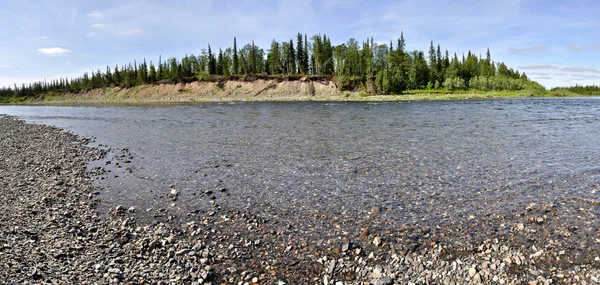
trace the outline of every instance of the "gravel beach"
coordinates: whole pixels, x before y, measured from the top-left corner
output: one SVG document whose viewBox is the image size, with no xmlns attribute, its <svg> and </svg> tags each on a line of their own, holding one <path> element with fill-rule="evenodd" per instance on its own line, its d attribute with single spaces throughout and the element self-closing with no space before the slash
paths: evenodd
<svg viewBox="0 0 600 285">
<path fill-rule="evenodd" d="M 26 123 L 13 117 L 0 117 L 0 243 L 0 283 L 5 284 L 336 284 L 531 284 L 598 284 L 600 277 L 600 201 L 585 199 L 565 199 L 556 204 L 532 203 L 510 216 L 469 217 L 452 225 L 390 228 L 365 224 L 359 232 L 348 232 L 355 221 L 338 221 L 326 214 L 305 218 L 316 225 L 313 230 L 279 219 L 266 219 L 247 212 L 222 209 L 218 201 L 228 189 L 215 189 L 210 195 L 211 210 L 198 212 L 188 216 L 179 216 L 164 209 L 153 210 L 152 215 L 127 205 L 105 205 L 101 198 L 101 190 L 93 185 L 94 174 L 89 172 L 87 166 L 89 161 L 103 159 L 105 151 L 85 146 L 88 141 L 53 127 Z M 175 202 L 179 193 L 175 186 L 165 190 L 165 205 Z M 373 208 L 369 219 L 375 219 L 381 209 Z"/>
</svg>

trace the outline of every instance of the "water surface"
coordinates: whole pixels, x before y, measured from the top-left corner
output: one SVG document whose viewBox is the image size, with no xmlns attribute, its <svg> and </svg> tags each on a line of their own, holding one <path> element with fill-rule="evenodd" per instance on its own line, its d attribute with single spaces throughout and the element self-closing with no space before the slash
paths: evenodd
<svg viewBox="0 0 600 285">
<path fill-rule="evenodd" d="M 599 200 L 600 100 L 593 98 L 579 99 L 524 99 L 457 101 L 367 103 L 240 103 L 142 106 L 0 106 L 0 113 L 19 116 L 31 122 L 50 124 L 87 137 L 95 137 L 95 144 L 107 145 L 115 149 L 127 148 L 133 159 L 122 167 L 106 166 L 112 172 L 98 183 L 105 188 L 100 197 L 109 203 L 144 208 L 168 208 L 184 213 L 209 209 L 208 198 L 202 198 L 204 191 L 213 190 L 221 208 L 245 210 L 269 217 L 282 217 L 302 222 L 304 218 L 326 213 L 360 223 L 369 221 L 369 213 L 380 210 L 379 223 L 421 224 L 436 225 L 476 216 L 506 215 L 532 202 L 559 203 L 567 198 Z M 174 203 L 168 199 L 169 185 L 175 185 L 181 198 Z M 225 193 L 217 192 L 218 188 L 227 188 Z"/>
</svg>

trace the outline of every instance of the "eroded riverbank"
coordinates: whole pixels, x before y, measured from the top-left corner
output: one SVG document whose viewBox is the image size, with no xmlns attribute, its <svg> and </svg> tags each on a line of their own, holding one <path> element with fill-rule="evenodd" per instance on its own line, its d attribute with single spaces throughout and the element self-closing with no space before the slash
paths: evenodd
<svg viewBox="0 0 600 285">
<path fill-rule="evenodd" d="M 128 88 L 124 87 L 109 87 L 84 90 L 74 93 L 43 93 L 28 97 L 0 98 L 0 102 L 19 104 L 57 105 L 106 104 L 147 104 L 217 102 L 304 102 L 308 101 L 347 102 L 353 101 L 364 102 L 399 101 L 434 100 L 459 100 L 476 99 L 509 98 L 550 97 L 565 97 L 582 96 L 574 93 L 548 92 L 544 90 L 532 89 L 513 91 L 492 91 L 470 90 L 449 91 L 439 90 L 414 90 L 395 95 L 380 95 L 368 94 L 356 88 L 342 91 L 335 80 L 310 80 L 306 78 L 301 80 L 258 79 L 250 81 L 239 80 L 205 81 L 172 84 L 162 83 L 141 85 Z"/>
<path fill-rule="evenodd" d="M 72 136 L 53 128 L 2 118 L 0 123 L 3 189 L 1 252 L 2 280 L 20 282 L 42 280 L 64 283 L 122 282 L 149 283 L 177 283 L 208 282 L 219 283 L 302 284 L 344 283 L 405 284 L 410 282 L 451 283 L 522 283 L 531 281 L 569 283 L 596 282 L 599 268 L 598 202 L 588 198 L 556 198 L 556 203 L 549 203 L 548 199 L 512 207 L 510 213 L 493 214 L 482 209 L 478 214 L 436 225 L 418 220 L 406 226 L 381 218 L 398 209 L 382 207 L 370 208 L 367 216 L 344 216 L 332 210 L 299 217 L 292 207 L 287 213 L 277 206 L 256 217 L 254 209 L 234 209 L 221 206 L 236 189 L 205 189 L 197 196 L 211 206 L 188 214 L 166 207 L 152 210 L 153 219 L 142 222 L 139 218 L 147 209 L 129 209 L 129 205 L 103 205 L 103 190 L 95 188 L 85 170 L 87 160 L 98 158 L 102 153 L 73 142 Z M 185 193 L 176 184 L 159 189 L 163 205 L 175 204 Z M 419 181 L 398 188 L 411 189 L 420 200 L 423 196 L 418 193 Z M 445 198 L 433 195 L 427 200 L 434 201 Z M 557 189 L 567 188 L 558 181 Z M 103 208 L 112 213 L 105 217 Z M 358 167 L 351 171 L 366 171 Z"/>
</svg>

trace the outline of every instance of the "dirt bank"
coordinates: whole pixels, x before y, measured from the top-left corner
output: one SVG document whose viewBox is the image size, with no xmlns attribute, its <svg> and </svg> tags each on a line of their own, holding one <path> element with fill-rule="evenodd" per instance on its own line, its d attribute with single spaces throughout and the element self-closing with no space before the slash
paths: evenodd
<svg viewBox="0 0 600 285">
<path fill-rule="evenodd" d="M 80 93 L 71 93 L 56 97 L 48 96 L 44 101 L 93 102 L 104 103 L 108 102 L 127 103 L 150 102 L 208 102 L 231 101 L 297 101 L 333 99 L 337 97 L 342 98 L 350 93 L 344 94 L 338 91 L 335 81 L 283 81 L 266 79 L 259 79 L 251 82 L 236 80 L 231 80 L 216 82 L 199 81 L 188 83 L 144 85 L 127 88 L 116 87 L 97 89 Z"/>
</svg>

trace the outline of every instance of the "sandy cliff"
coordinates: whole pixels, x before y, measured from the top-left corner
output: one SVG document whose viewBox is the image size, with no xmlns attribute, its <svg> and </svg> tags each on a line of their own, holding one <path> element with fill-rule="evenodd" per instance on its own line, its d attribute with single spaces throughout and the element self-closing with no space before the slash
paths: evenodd
<svg viewBox="0 0 600 285">
<path fill-rule="evenodd" d="M 338 91 L 337 84 L 333 81 L 306 81 L 302 80 L 292 81 L 282 81 L 267 79 L 259 79 L 251 82 L 234 80 L 215 82 L 198 81 L 189 83 L 145 85 L 128 88 L 113 87 L 109 88 L 95 89 L 87 92 L 71 93 L 62 96 L 46 98 L 46 101 L 117 102 L 191 102 L 214 101 L 262 101 L 295 100 L 306 100 L 338 97 L 343 95 Z"/>
</svg>

